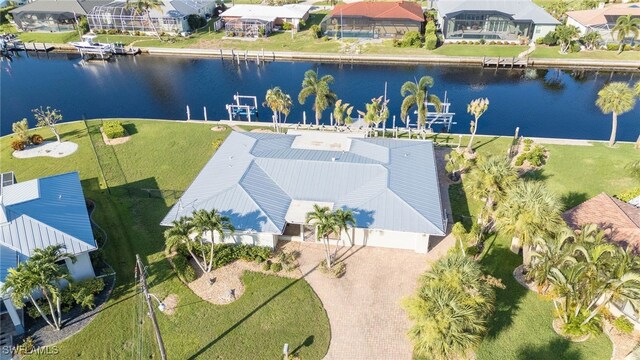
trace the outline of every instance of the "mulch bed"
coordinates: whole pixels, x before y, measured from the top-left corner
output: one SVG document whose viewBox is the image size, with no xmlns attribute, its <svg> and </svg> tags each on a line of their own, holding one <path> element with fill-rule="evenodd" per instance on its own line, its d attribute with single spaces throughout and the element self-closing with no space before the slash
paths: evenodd
<svg viewBox="0 0 640 360">
<path fill-rule="evenodd" d="M 23 337 L 32 337 L 37 347 L 49 346 L 60 342 L 72 336 L 81 330 L 92 321 L 101 310 L 108 299 L 115 283 L 115 276 L 108 276 L 103 278 L 105 285 L 104 289 L 95 296 L 95 306 L 93 310 L 83 310 L 80 306 L 76 306 L 62 316 L 62 329 L 58 331 L 53 330 L 43 318 L 32 319 L 25 314 L 25 323 L 27 330 Z M 20 343 L 19 339 L 16 343 Z"/>
</svg>

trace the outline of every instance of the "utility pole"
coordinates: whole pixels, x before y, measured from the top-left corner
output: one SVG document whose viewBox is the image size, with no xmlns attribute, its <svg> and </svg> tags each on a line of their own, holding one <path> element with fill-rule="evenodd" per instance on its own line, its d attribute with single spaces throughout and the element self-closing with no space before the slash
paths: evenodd
<svg viewBox="0 0 640 360">
<path fill-rule="evenodd" d="M 143 264 L 139 255 L 136 253 L 136 270 L 140 276 L 140 283 L 148 306 L 150 318 L 151 318 L 160 352 L 161 358 L 163 360 L 167 360 L 167 358 L 163 341 L 152 304 L 148 290 L 146 279 L 146 276 Z"/>
</svg>

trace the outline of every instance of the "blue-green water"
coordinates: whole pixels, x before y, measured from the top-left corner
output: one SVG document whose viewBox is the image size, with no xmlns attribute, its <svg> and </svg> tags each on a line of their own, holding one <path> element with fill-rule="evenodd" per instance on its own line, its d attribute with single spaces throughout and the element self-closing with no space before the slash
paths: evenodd
<svg viewBox="0 0 640 360">
<path fill-rule="evenodd" d="M 478 132 L 483 134 L 512 135 L 517 126 L 524 136 L 594 139 L 608 139 L 611 128 L 611 115 L 603 115 L 594 103 L 599 89 L 609 81 L 640 81 L 640 74 L 549 70 L 489 70 L 480 67 L 352 65 L 276 62 L 257 65 L 253 62 L 236 64 L 230 61 L 151 56 L 121 57 L 109 62 L 93 61 L 83 65 L 77 56 L 54 54 L 34 56 L 23 53 L 11 62 L 2 61 L 0 78 L 1 134 L 11 133 L 11 123 L 27 116 L 34 125 L 31 109 L 40 106 L 50 106 L 60 109 L 67 120 L 87 118 L 124 117 L 186 119 L 186 105 L 190 107 L 192 119 L 204 119 L 203 109 L 206 105 L 209 120 L 227 119 L 225 104 L 232 102 L 233 94 L 257 95 L 261 103 L 267 88 L 279 86 L 294 98 L 294 105 L 288 123 L 302 123 L 302 112 L 306 111 L 308 122 L 313 121 L 312 98 L 303 106 L 297 100 L 304 71 L 311 69 L 336 77 L 333 88 L 340 98 L 361 110 L 369 99 L 383 95 L 386 80 L 391 114 L 399 117 L 401 100 L 400 89 L 403 82 L 427 75 L 434 77 L 433 93 L 441 97 L 447 92 L 457 123 L 451 131 L 468 133 L 470 117 L 466 112 L 466 104 L 474 98 L 485 97 L 490 99 L 490 108 L 481 119 Z M 640 104 L 631 112 L 619 117 L 618 140 L 634 141 L 640 134 Z M 270 121 L 270 110 L 260 107 L 260 120 Z M 329 123 L 329 110 L 323 114 L 323 123 Z"/>
</svg>

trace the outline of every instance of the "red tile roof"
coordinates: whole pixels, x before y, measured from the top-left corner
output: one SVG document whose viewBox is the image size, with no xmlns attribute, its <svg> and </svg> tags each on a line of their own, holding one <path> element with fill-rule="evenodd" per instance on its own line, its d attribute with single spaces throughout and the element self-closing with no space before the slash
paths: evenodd
<svg viewBox="0 0 640 360">
<path fill-rule="evenodd" d="M 563 214 L 563 218 L 568 225 L 574 229 L 578 229 L 584 225 L 591 224 L 596 224 L 605 231 L 609 240 L 625 247 L 629 246 L 633 248 L 636 252 L 640 253 L 640 208 L 614 198 L 604 193 L 602 193 L 567 211 Z"/>
<path fill-rule="evenodd" d="M 366 17 L 376 19 L 396 19 L 411 20 L 420 22 L 424 22 L 424 16 L 422 8 L 418 3 L 412 2 L 404 2 L 359 2 L 337 5 L 331 13 L 331 17 L 341 16 L 355 16 Z"/>
</svg>

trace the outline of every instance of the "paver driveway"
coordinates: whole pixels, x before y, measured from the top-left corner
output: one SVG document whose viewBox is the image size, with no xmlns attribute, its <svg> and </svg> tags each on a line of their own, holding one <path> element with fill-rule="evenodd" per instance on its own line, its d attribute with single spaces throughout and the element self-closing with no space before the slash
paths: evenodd
<svg viewBox="0 0 640 360">
<path fill-rule="evenodd" d="M 416 288 L 418 276 L 427 269 L 429 264 L 446 252 L 453 244 L 452 238 L 445 238 L 427 254 L 418 254 L 412 251 L 369 247 L 345 247 L 338 252 L 340 259 L 347 264 L 346 275 L 339 279 L 331 279 L 315 268 L 324 257 L 324 251 L 321 244 L 304 242 L 292 242 L 285 245 L 285 249 L 300 251 L 299 263 L 302 274 L 321 299 L 328 315 L 331 327 L 331 339 L 330 346 L 326 359 L 355 360 L 411 359 L 412 347 L 406 334 L 411 324 L 400 304 L 402 299 L 412 294 Z"/>
</svg>

